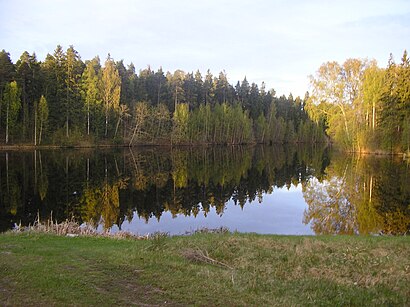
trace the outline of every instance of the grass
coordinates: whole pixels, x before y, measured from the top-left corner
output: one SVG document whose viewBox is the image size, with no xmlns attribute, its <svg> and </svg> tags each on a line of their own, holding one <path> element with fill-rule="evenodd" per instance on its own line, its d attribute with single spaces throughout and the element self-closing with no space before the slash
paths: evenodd
<svg viewBox="0 0 410 307">
<path fill-rule="evenodd" d="M 201 306 L 218 305 L 297 306 L 327 306 L 331 305 L 368 306 L 392 305 L 403 306 L 410 304 L 410 237 L 365 237 L 351 236 L 295 237 L 228 233 L 199 233 L 188 236 L 169 237 L 161 235 L 155 236 L 148 240 L 123 239 L 83 236 L 71 237 L 31 232 L 0 234 L 0 305 L 11 306 L 35 305 L 120 306 L 136 305 L 141 306 L 162 305 L 179 306 L 194 305 Z"/>
</svg>

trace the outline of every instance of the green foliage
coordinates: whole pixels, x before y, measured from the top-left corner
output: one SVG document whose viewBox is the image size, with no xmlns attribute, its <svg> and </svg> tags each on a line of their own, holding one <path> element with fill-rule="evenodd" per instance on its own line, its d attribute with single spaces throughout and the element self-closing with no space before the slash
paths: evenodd
<svg viewBox="0 0 410 307">
<path fill-rule="evenodd" d="M 313 88 L 313 95 L 309 98 L 306 108 L 311 118 L 317 123 L 325 123 L 327 133 L 336 144 L 345 149 L 353 151 L 365 151 L 383 149 L 395 152 L 405 151 L 408 147 L 408 123 L 410 116 L 410 69 L 409 60 L 405 51 L 400 65 L 395 64 L 391 55 L 387 69 L 379 69 L 374 61 L 370 62 L 365 60 L 349 59 L 342 66 L 335 62 L 329 62 L 322 65 L 319 69 L 315 77 L 311 77 L 311 84 Z"/>
<path fill-rule="evenodd" d="M 112 110 L 117 111 L 119 107 L 120 101 L 121 85 L 121 81 L 118 70 L 116 67 L 114 62 L 109 55 L 105 63 L 105 67 L 103 68 L 101 80 L 101 89 L 102 101 L 104 106 L 105 116 L 105 137 L 109 136 L 108 135 L 108 126 L 110 111 Z"/>
<path fill-rule="evenodd" d="M 3 97 L 3 93 L 6 85 L 7 84 L 12 81 L 13 81 L 15 74 L 15 67 L 11 61 L 9 53 L 8 53 L 3 49 L 0 53 L 0 130 L 2 130 L 4 125 L 3 116 L 3 111 L 2 109 L 3 105 L 2 101 Z M 4 140 L 3 138 L 4 136 L 2 132 L 0 135 L 0 140 Z"/>
<path fill-rule="evenodd" d="M 392 151 L 405 151 L 409 149 L 410 87 L 410 61 L 405 50 L 400 64 L 396 64 L 391 56 L 387 69 L 380 69 L 374 61 L 348 59 L 342 64 L 331 62 L 324 63 L 311 80 L 313 91 L 302 99 L 293 95 L 276 97 L 274 89 L 267 91 L 263 82 L 260 87 L 254 83 L 249 83 L 246 77 L 234 86 L 229 84 L 227 75 L 224 71 L 215 76 L 208 70 L 203 78 L 200 72 L 188 73 L 181 70 L 164 74 L 161 68 L 155 72 L 149 66 L 137 73 L 132 63 L 126 67 L 122 61 L 115 62 L 109 55 L 102 69 L 98 56 L 83 63 L 78 52 L 71 45 L 65 52 L 61 46 L 57 46 L 53 54 L 48 54 L 43 63 L 38 62 L 35 54 L 23 53 L 14 66 L 7 51 L 0 51 L 0 97 L 3 101 L 0 105 L 0 129 L 8 130 L 4 91 L 7 84 L 15 80 L 21 94 L 21 106 L 17 111 L 17 118 L 11 118 L 13 143 L 32 142 L 41 131 L 41 138 L 47 142 L 68 143 L 94 140 L 98 142 L 104 138 L 106 143 L 128 143 L 132 145 L 136 139 L 138 143 L 181 144 L 191 144 L 294 143 L 298 142 L 309 143 L 326 142 L 330 140 L 345 150 L 362 151 L 382 149 Z M 134 111 L 138 100 L 147 103 L 147 114 L 143 124 L 135 130 L 138 120 Z M 48 118 L 37 123 L 38 102 L 43 95 L 47 102 Z M 2 142 L 6 141 L 4 132 L 0 138 Z M 70 133 L 76 133 L 72 139 Z M 116 138 L 111 141 L 108 136 Z"/>
<path fill-rule="evenodd" d="M 266 132 L 268 125 L 265 117 L 262 112 L 258 117 L 255 126 L 255 136 L 256 142 L 260 143 L 264 143 Z"/>
<path fill-rule="evenodd" d="M 13 135 L 16 129 L 17 120 L 18 114 L 21 108 L 20 92 L 16 80 L 6 84 L 3 95 L 3 101 L 4 119 L 6 128 L 5 131 L 5 142 L 7 145 L 9 141 L 9 137 Z"/>
<path fill-rule="evenodd" d="M 81 82 L 81 86 L 82 90 L 81 92 L 82 98 L 84 102 L 84 111 L 87 116 L 87 136 L 92 132 L 97 133 L 97 123 L 101 121 L 101 116 L 98 116 L 98 110 L 102 110 L 101 102 L 100 81 L 99 73 L 100 73 L 101 68 L 98 56 L 92 60 L 88 62 L 82 76 Z"/>
<path fill-rule="evenodd" d="M 3 49 L 0 53 L 0 90 L 1 98 L 3 95 L 3 91 L 6 84 L 12 81 L 15 74 L 15 68 L 10 58 L 10 54 L 8 53 Z"/>
<path fill-rule="evenodd" d="M 276 98 L 274 89 L 266 90 L 264 82 L 260 87 L 254 83 L 249 83 L 246 77 L 234 87 L 228 81 L 228 76 L 224 71 L 215 76 L 208 70 L 203 78 L 200 72 L 188 73 L 181 70 L 164 74 L 161 68 L 155 72 L 149 66 L 137 72 L 132 62 L 127 68 L 122 61 L 115 62 L 109 55 L 102 68 L 98 56 L 90 60 L 82 61 L 78 52 L 71 45 L 66 51 L 59 44 L 52 55 L 48 54 L 44 62 L 39 64 L 34 54 L 23 53 L 16 65 L 12 63 L 8 54 L 4 50 L 0 55 L 0 85 L 11 81 L 15 78 L 21 91 L 22 106 L 17 115 L 18 134 L 12 135 L 15 142 L 31 142 L 39 136 L 41 129 L 41 139 L 47 143 L 76 145 L 72 142 L 100 142 L 116 144 L 152 143 L 163 144 L 221 144 L 270 143 L 295 142 L 299 140 L 298 134 L 303 132 L 305 142 L 309 140 L 321 141 L 317 137 L 305 136 L 313 130 L 302 131 L 298 126 L 310 121 L 304 108 L 306 101 L 294 96 Z M 49 113 L 47 121 L 38 121 L 38 102 L 42 95 L 46 100 Z M 137 101 L 147 103 L 146 113 L 143 123 L 139 124 L 142 118 L 135 112 Z M 4 110 L 0 110 L 0 128 L 5 127 Z M 317 125 L 318 129 L 324 127 Z"/>
<path fill-rule="evenodd" d="M 172 143 L 175 144 L 183 143 L 187 142 L 188 138 L 188 122 L 189 114 L 188 105 L 184 103 L 180 103 L 176 105 L 175 111 L 173 117 L 172 140 Z"/>
</svg>

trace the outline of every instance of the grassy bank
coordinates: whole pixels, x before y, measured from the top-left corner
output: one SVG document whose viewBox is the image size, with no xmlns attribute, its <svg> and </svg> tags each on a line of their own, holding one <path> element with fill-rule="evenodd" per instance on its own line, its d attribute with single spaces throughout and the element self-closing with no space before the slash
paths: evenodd
<svg viewBox="0 0 410 307">
<path fill-rule="evenodd" d="M 45 234 L 21 233 L 0 234 L 0 305 L 133 305 L 255 305 L 261 306 L 290 305 L 316 306 L 325 305 L 410 305 L 410 237 L 299 237 L 267 236 L 248 234 L 197 234 L 185 237 L 171 237 L 157 236 L 150 240 L 117 239 L 96 237 L 68 237 Z"/>
</svg>

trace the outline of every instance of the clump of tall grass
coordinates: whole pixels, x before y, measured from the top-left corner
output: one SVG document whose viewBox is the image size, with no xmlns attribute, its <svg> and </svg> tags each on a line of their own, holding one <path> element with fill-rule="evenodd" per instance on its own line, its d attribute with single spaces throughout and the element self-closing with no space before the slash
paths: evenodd
<svg viewBox="0 0 410 307">
<path fill-rule="evenodd" d="M 186 230 L 185 235 L 202 234 L 225 234 L 230 233 L 230 232 L 229 228 L 221 226 L 222 227 L 214 228 L 209 228 L 205 227 L 199 228 L 195 230 L 191 231 L 187 231 Z"/>
<path fill-rule="evenodd" d="M 37 217 L 33 224 L 27 225 L 29 226 L 15 225 L 13 232 L 45 233 L 61 236 L 75 237 L 80 236 L 109 237 L 119 239 L 133 239 L 140 240 L 156 238 L 159 234 L 157 233 L 144 235 L 140 235 L 125 231 L 112 232 L 108 231 L 99 231 L 90 223 L 79 224 L 74 218 L 69 219 L 59 222 L 53 220 L 52 215 L 49 219 L 42 221 L 37 213 Z M 164 236 L 169 234 L 161 234 Z"/>
</svg>

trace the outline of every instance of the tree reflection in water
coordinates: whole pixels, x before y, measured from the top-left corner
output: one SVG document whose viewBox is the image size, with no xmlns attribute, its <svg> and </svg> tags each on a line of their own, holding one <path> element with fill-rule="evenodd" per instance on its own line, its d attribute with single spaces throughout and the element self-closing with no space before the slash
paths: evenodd
<svg viewBox="0 0 410 307">
<path fill-rule="evenodd" d="M 316 234 L 404 234 L 409 233 L 410 225 L 410 187 L 408 183 L 410 178 L 410 170 L 407 164 L 390 157 L 348 156 L 334 156 L 326 170 L 326 174 L 322 181 L 312 177 L 303 187 L 304 198 L 308 205 L 304 215 L 304 223 L 311 223 L 313 229 Z"/>
<path fill-rule="evenodd" d="M 276 188 L 287 188 L 301 184 L 307 207 L 303 222 L 310 223 L 316 234 L 327 233 L 347 234 L 360 233 L 380 233 L 399 234 L 409 231 L 410 203 L 409 168 L 401 162 L 388 158 L 331 156 L 327 148 L 307 147 L 265 146 L 243 147 L 230 147 L 162 148 L 99 150 L 70 150 L 23 152 L 0 152 L 0 226 L 3 231 L 9 229 L 16 223 L 27 225 L 33 222 L 38 212 L 45 220 L 51 215 L 58 221 L 74 217 L 80 222 L 86 222 L 109 230 L 114 224 L 120 228 L 125 220 L 131 221 L 135 215 L 147 221 L 153 217 L 159 220 L 164 212 L 169 212 L 173 216 L 183 215 L 188 216 L 207 215 L 212 208 L 218 215 L 229 214 L 225 209 L 229 200 L 242 207 L 256 199 L 263 204 L 263 196 L 270 193 Z"/>
</svg>

